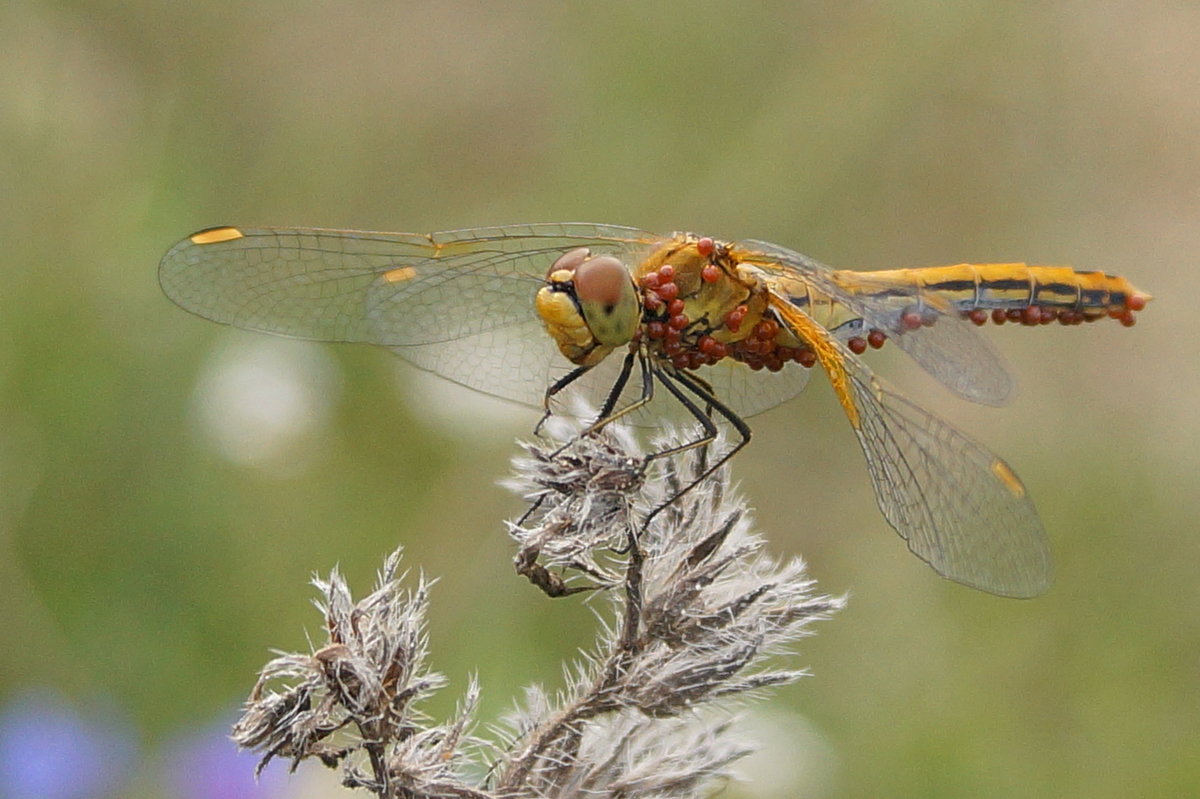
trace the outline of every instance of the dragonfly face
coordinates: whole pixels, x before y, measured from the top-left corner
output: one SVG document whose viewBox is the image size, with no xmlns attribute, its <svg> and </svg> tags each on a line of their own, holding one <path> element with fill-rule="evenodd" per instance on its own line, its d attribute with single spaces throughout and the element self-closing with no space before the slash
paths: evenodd
<svg viewBox="0 0 1200 799">
<path fill-rule="evenodd" d="M 590 367 L 602 361 L 615 349 L 631 342 L 637 333 L 640 325 L 642 304 L 627 267 L 618 259 L 610 255 L 594 256 L 588 248 L 575 248 L 557 259 L 548 272 L 545 286 L 536 293 L 535 306 L 548 334 L 555 340 L 563 356 L 576 365 Z"/>
<path fill-rule="evenodd" d="M 1050 560 L 1044 532 L 1024 486 L 1006 462 L 876 378 L 860 355 L 891 340 L 951 391 L 976 403 L 1003 404 L 1012 394 L 1012 382 L 999 356 L 971 327 L 989 321 L 1072 325 L 1109 317 L 1129 325 L 1150 298 L 1123 279 L 1101 273 L 1019 264 L 968 265 L 875 272 L 836 271 L 793 251 L 760 241 L 722 242 L 687 234 L 664 237 L 630 228 L 590 224 L 549 224 L 483 228 L 422 235 L 303 229 L 212 228 L 177 243 L 161 260 L 160 281 L 169 298 L 198 315 L 244 328 L 324 341 L 361 341 L 386 346 L 422 368 L 484 392 L 538 407 L 566 384 L 590 385 L 605 398 L 604 417 L 617 413 L 636 362 L 644 400 L 656 383 L 704 419 L 704 404 L 749 436 L 742 418 L 775 406 L 801 391 L 814 364 L 822 365 L 863 448 L 879 508 L 913 552 L 946 577 L 985 591 L 1010 596 L 1036 596 L 1050 584 Z"/>
</svg>

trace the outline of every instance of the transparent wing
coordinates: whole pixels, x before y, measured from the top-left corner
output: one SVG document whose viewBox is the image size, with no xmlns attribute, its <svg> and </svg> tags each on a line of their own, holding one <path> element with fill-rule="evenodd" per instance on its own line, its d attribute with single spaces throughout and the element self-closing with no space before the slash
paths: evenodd
<svg viewBox="0 0 1200 799">
<path fill-rule="evenodd" d="M 388 347 L 417 365 L 483 392 L 537 407 L 553 377 L 570 369 L 537 319 L 532 301 L 550 264 L 565 251 L 582 246 L 613 254 L 632 264 L 661 237 L 639 230 L 617 226 L 567 223 L 488 227 L 423 235 L 313 229 L 262 229 L 220 228 L 199 232 L 171 247 L 159 266 L 160 283 L 168 297 L 187 310 L 213 320 L 243 328 L 315 340 L 367 342 Z"/>
<path fill-rule="evenodd" d="M 1003 405 L 1014 395 L 1014 383 L 1002 358 L 985 338 L 959 317 L 951 305 L 929 292 L 922 292 L 915 286 L 880 285 L 887 291 L 887 299 L 878 299 L 849 290 L 835 278 L 833 269 L 800 253 L 766 242 L 749 240 L 738 244 L 751 252 L 745 258 L 769 272 L 773 269 L 797 275 L 820 293 L 827 295 L 863 318 L 866 327 L 881 330 L 927 372 L 957 395 L 974 402 L 990 405 Z M 913 330 L 906 329 L 900 320 L 902 303 L 896 301 L 901 295 L 907 295 L 923 312 L 937 315 L 936 323 Z M 856 277 L 861 285 L 870 286 L 870 273 L 858 273 Z"/>
<path fill-rule="evenodd" d="M 526 320 L 439 343 L 391 348 L 395 352 L 420 367 L 471 388 L 535 407 L 541 407 L 546 389 L 576 367 L 562 356 L 530 307 Z M 774 407 L 799 394 L 807 384 L 811 370 L 794 366 L 774 374 L 765 370 L 755 373 L 742 364 L 728 360 L 693 371 L 697 376 L 709 383 L 715 396 L 741 416 L 746 418 Z M 598 409 L 614 386 L 623 361 L 623 353 L 618 350 L 556 397 L 554 411 L 571 415 L 578 407 L 571 398 L 582 396 L 593 411 Z M 635 426 L 652 428 L 689 421 L 691 416 L 666 393 L 656 391 L 654 402 L 624 418 Z M 640 372 L 635 368 L 617 403 L 618 409 L 634 402 L 641 394 Z"/>
<path fill-rule="evenodd" d="M 741 363 L 726 359 L 714 365 L 701 366 L 691 373 L 710 384 L 715 397 L 741 417 L 746 418 L 775 407 L 799 394 L 807 384 L 811 371 L 794 364 L 778 372 L 753 371 Z M 633 424 L 643 427 L 658 427 L 666 424 L 686 422 L 691 418 L 666 391 L 656 391 L 654 403 L 626 418 Z M 621 365 L 620 353 L 615 353 L 587 374 L 580 382 L 580 389 L 588 398 L 605 397 L 613 384 Z M 641 384 L 637 373 L 622 394 L 619 406 L 632 402 L 640 394 Z"/>
<path fill-rule="evenodd" d="M 772 304 L 785 324 L 812 347 L 827 373 L 860 441 L 881 512 L 914 552 L 943 576 L 979 589 L 1006 596 L 1027 597 L 1044 592 L 1050 581 L 1050 558 L 1043 528 L 1023 485 L 1007 465 L 980 444 L 885 385 L 831 333 L 784 299 L 772 296 Z"/>
<path fill-rule="evenodd" d="M 850 386 L 860 420 L 856 432 L 865 455 L 879 507 L 887 520 L 907 542 L 910 549 L 946 578 L 989 592 L 1012 597 L 1030 597 L 1045 592 L 1051 580 L 1050 554 L 1041 521 L 1021 482 L 1004 462 L 980 444 L 879 381 L 864 368 L 851 367 Z"/>
</svg>

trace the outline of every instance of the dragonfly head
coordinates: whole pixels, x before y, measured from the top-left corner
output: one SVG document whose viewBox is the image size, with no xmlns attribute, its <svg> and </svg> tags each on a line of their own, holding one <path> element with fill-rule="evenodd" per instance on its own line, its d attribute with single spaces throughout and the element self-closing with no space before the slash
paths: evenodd
<svg viewBox="0 0 1200 799">
<path fill-rule="evenodd" d="M 547 272 L 547 284 L 539 290 L 536 299 L 537 310 L 547 330 L 567 358 L 580 366 L 598 363 L 614 349 L 630 342 L 636 334 L 641 318 L 640 297 L 629 270 L 619 259 L 608 255 L 593 256 L 587 248 L 577 248 L 559 257 Z"/>
</svg>

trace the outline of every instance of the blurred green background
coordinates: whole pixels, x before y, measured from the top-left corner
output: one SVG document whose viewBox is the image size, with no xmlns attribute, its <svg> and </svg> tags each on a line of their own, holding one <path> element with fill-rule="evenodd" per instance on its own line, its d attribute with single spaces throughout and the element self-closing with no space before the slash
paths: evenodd
<svg viewBox="0 0 1200 799">
<path fill-rule="evenodd" d="M 0 703 L 39 690 L 119 716 L 139 743 L 124 796 L 172 796 L 159 771 L 169 743 L 228 719 L 272 647 L 300 648 L 321 630 L 305 580 L 337 563 L 364 590 L 386 551 L 403 542 L 408 564 L 438 578 L 431 626 L 434 662 L 453 682 L 431 711 L 449 711 L 472 670 L 480 672 L 488 718 L 500 714 L 528 680 L 557 685 L 561 660 L 589 641 L 590 611 L 578 601 L 548 601 L 513 574 L 502 520 L 520 507 L 496 482 L 537 416 L 436 382 L 374 348 L 297 343 L 220 328 L 178 310 L 158 292 L 157 260 L 175 240 L 211 224 L 303 225 L 425 231 L 507 222 L 585 220 L 776 241 L 841 267 L 886 268 L 967 261 L 1028 260 L 1121 272 L 1157 297 L 1136 328 L 988 328 L 1024 390 L 1003 410 L 965 407 L 887 351 L 874 360 L 879 370 L 1001 453 L 1023 474 L 1047 524 L 1057 562 L 1057 585 L 1037 601 L 998 600 L 943 581 L 910 556 L 876 511 L 858 449 L 825 383 L 755 421 L 756 439 L 734 468 L 778 554 L 803 554 L 824 591 L 850 594 L 849 607 L 802 646 L 814 676 L 782 692 L 758 723 L 774 756 L 749 764 L 736 796 L 1176 796 L 1200 794 L 1200 486 L 1194 266 L 1200 240 L 1200 5 L 1167 1 L 1031 4 L 924 2 L 483 4 L 471 2 L 6 2 L 0 5 L 0 646 Z M 285 791 L 313 791 L 300 776 Z"/>
</svg>

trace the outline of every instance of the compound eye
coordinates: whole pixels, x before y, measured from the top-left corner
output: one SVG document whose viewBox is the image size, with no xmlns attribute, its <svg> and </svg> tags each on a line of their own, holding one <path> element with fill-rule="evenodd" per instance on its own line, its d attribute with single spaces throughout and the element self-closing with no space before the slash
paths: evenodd
<svg viewBox="0 0 1200 799">
<path fill-rule="evenodd" d="M 640 305 L 631 274 L 621 261 L 611 256 L 597 256 L 576 267 L 573 282 L 576 296 L 582 315 L 597 341 L 607 345 L 616 346 L 622 345 L 631 340 L 640 320 Z"/>
<path fill-rule="evenodd" d="M 547 277 L 551 277 L 558 271 L 574 272 L 589 258 L 591 254 L 589 249 L 585 247 L 581 247 L 566 252 L 553 262 L 547 272 Z"/>
<path fill-rule="evenodd" d="M 577 298 L 582 303 L 604 306 L 615 306 L 623 299 L 629 291 L 631 280 L 629 272 L 621 261 L 611 256 L 598 256 L 580 264 L 575 270 L 574 283 Z"/>
</svg>

